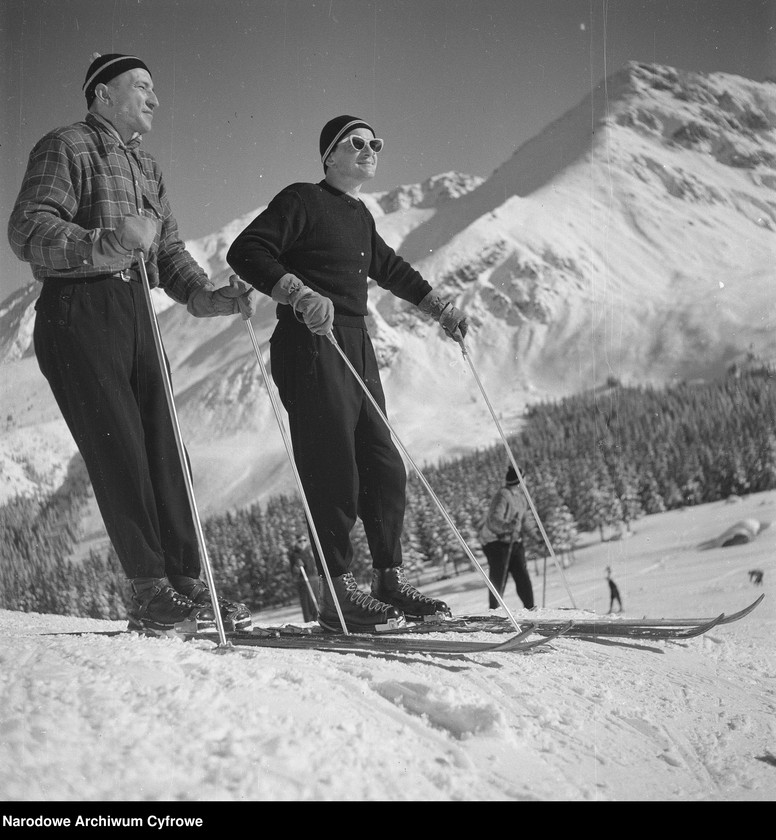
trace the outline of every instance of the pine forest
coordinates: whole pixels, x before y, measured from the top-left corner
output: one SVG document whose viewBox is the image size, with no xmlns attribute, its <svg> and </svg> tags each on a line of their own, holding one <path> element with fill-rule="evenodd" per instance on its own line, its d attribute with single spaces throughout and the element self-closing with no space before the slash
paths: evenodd
<svg viewBox="0 0 776 840">
<path fill-rule="evenodd" d="M 570 563 L 580 532 L 593 532 L 602 540 L 620 537 L 643 515 L 776 488 L 776 370 L 754 364 L 715 383 L 683 383 L 663 388 L 622 386 L 614 380 L 596 391 L 528 407 L 518 434 L 508 441 L 530 499 L 555 554 Z M 75 457 L 63 487 L 47 498 L 18 497 L 0 508 L 3 559 L 0 568 L 0 608 L 116 619 L 125 618 L 128 587 L 113 549 L 72 559 L 79 540 L 79 519 L 90 498 L 90 484 L 80 457 Z M 266 502 L 206 519 L 202 527 L 219 594 L 245 602 L 256 611 L 293 602 L 297 596 L 287 557 L 297 535 L 307 531 L 302 504 L 296 495 L 280 495 Z M 459 458 L 423 467 L 423 474 L 475 556 L 484 562 L 477 534 L 492 495 L 503 483 L 510 461 L 502 442 Z M 470 561 L 459 540 L 416 474 L 408 474 L 408 501 L 402 542 L 405 565 L 414 579 L 435 579 L 469 570 Z M 371 566 L 364 532 L 358 523 L 352 534 L 356 553 L 353 570 L 363 583 L 368 580 Z M 525 537 L 528 557 L 537 562 L 546 555 L 545 540 L 529 514 Z"/>
</svg>

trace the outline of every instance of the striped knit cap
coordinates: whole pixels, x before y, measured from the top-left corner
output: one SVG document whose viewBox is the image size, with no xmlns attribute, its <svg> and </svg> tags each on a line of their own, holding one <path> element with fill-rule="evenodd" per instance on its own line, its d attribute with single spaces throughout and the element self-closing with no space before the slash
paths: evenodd
<svg viewBox="0 0 776 840">
<path fill-rule="evenodd" d="M 365 128 L 375 134 L 374 129 L 365 121 L 349 115 L 343 115 L 335 118 L 326 123 L 321 132 L 319 144 L 319 148 L 321 156 L 321 161 L 324 165 L 324 171 L 326 171 L 325 160 L 344 136 L 350 132 L 357 128 Z"/>
<path fill-rule="evenodd" d="M 86 75 L 85 81 L 82 88 L 85 94 L 88 108 L 92 103 L 95 97 L 96 86 L 101 83 L 106 84 L 114 78 L 129 70 L 137 68 L 146 70 L 150 76 L 150 72 L 143 61 L 133 55 L 112 54 L 100 55 L 95 53 Z"/>
</svg>

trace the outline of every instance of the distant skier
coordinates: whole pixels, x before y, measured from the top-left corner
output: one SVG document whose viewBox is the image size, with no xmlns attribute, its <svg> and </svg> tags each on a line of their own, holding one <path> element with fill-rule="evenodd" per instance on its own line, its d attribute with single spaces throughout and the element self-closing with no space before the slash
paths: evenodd
<svg viewBox="0 0 776 840">
<path fill-rule="evenodd" d="M 758 569 L 754 569 L 749 571 L 749 575 L 750 581 L 755 585 L 763 585 L 764 572 Z"/>
<path fill-rule="evenodd" d="M 610 594 L 610 603 L 608 612 L 611 613 L 615 612 L 614 607 L 615 600 L 617 603 L 618 608 L 617 608 L 616 612 L 622 612 L 622 602 L 619 590 L 611 575 L 611 568 L 607 566 L 606 571 Z"/>
<path fill-rule="evenodd" d="M 480 529 L 479 538 L 489 565 L 489 579 L 501 596 L 504 592 L 510 572 L 515 582 L 518 596 L 526 609 L 532 609 L 534 605 L 533 589 L 526 565 L 523 537 L 524 520 L 528 507 L 524 497 L 519 488 L 519 480 L 514 468 L 510 466 L 506 474 L 505 485 L 496 492 L 491 500 L 488 512 Z M 496 609 L 498 603 L 493 593 L 489 591 L 489 609 Z"/>
</svg>

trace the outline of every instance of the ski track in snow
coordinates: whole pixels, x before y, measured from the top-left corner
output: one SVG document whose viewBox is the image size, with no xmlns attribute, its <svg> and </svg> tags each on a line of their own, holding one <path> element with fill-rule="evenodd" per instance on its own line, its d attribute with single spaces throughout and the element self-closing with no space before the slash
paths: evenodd
<svg viewBox="0 0 776 840">
<path fill-rule="evenodd" d="M 455 657 L 411 653 L 367 654 L 239 648 L 221 653 L 212 642 L 147 639 L 127 634 L 114 637 L 45 635 L 56 631 L 124 628 L 121 622 L 0 611 L 0 798 L 6 801 L 421 801 L 775 800 L 776 794 L 776 696 L 775 611 L 766 585 L 776 576 L 776 528 L 766 530 L 753 544 L 700 552 L 695 546 L 747 511 L 764 520 L 776 516 L 776 491 L 729 506 L 724 503 L 648 517 L 635 524 L 633 539 L 612 544 L 590 539 L 564 574 L 582 604 L 570 611 L 558 574 L 548 572 L 547 605 L 536 614 L 514 609 L 519 622 L 536 617 L 585 617 L 608 606 L 604 568 L 611 564 L 629 616 L 710 615 L 742 608 L 765 590 L 766 600 L 749 616 L 696 638 L 674 642 L 625 639 L 606 644 L 564 637 L 528 654 L 480 653 Z M 456 612 L 480 612 L 487 595 L 475 572 L 432 585 L 433 594 L 445 594 Z M 753 587 L 746 574 L 755 565 L 765 571 L 766 587 Z M 264 623 L 277 622 L 279 613 L 256 616 Z M 532 577 L 541 604 L 541 579 Z M 508 603 L 516 608 L 514 592 L 507 589 Z M 667 559 L 656 569 L 655 552 Z"/>
</svg>

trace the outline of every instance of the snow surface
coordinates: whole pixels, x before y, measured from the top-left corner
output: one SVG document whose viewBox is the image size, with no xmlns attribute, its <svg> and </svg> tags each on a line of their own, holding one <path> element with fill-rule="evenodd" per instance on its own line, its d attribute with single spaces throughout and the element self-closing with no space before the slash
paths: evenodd
<svg viewBox="0 0 776 840">
<path fill-rule="evenodd" d="M 699 546 L 745 518 L 767 524 L 776 519 L 776 490 L 739 499 L 655 515 L 636 522 L 630 538 L 601 542 L 598 535 L 588 535 L 564 575 L 577 609 L 571 609 L 565 585 L 550 562 L 544 596 L 541 577 L 531 572 L 540 610 L 523 612 L 510 585 L 506 602 L 521 622 L 534 617 L 585 617 L 608 610 L 607 565 L 622 592 L 627 617 L 704 616 L 737 611 L 765 592 L 765 601 L 746 618 L 685 642 L 645 641 L 611 644 L 564 638 L 533 654 L 482 653 L 456 658 L 237 648 L 223 653 L 204 639 L 188 643 L 131 636 L 89 637 L 46 635 L 59 631 L 124 628 L 122 622 L 0 611 L 0 800 L 9 802 L 414 801 L 585 801 L 773 801 L 776 797 L 776 607 L 770 589 L 776 576 L 776 527 L 764 527 L 750 544 L 703 549 Z M 455 612 L 484 612 L 488 594 L 476 570 L 425 587 L 448 600 Z M 255 615 L 258 624 L 301 619 L 296 607 Z M 753 567 L 764 571 L 763 586 L 752 584 L 748 573 Z"/>
</svg>

